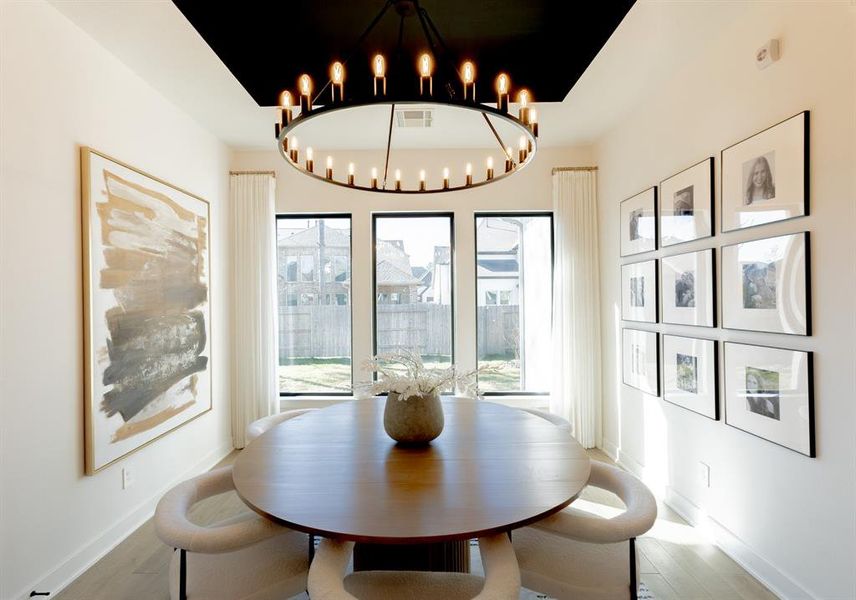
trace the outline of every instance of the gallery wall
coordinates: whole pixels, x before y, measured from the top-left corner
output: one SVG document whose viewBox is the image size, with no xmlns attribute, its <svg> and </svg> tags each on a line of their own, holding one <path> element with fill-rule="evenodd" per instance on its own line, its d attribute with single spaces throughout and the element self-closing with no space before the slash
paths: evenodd
<svg viewBox="0 0 856 600">
<path fill-rule="evenodd" d="M 513 177 L 485 186 L 457 192 L 417 195 L 400 195 L 359 192 L 317 181 L 298 172 L 286 163 L 275 150 L 267 152 L 234 152 L 232 170 L 274 170 L 277 178 L 276 205 L 277 213 L 352 213 L 353 355 L 355 381 L 364 381 L 367 376 L 359 370 L 359 365 L 372 354 L 372 257 L 371 214 L 378 212 L 405 211 L 432 211 L 453 212 L 455 224 L 455 361 L 462 370 L 476 368 L 476 314 L 475 241 L 474 213 L 478 211 L 552 211 L 552 167 L 591 165 L 591 153 L 588 147 L 550 148 L 540 150 L 527 168 Z M 439 149 L 428 154 L 412 150 L 393 151 L 390 169 L 390 182 L 395 168 L 401 169 L 403 188 L 417 188 L 420 168 L 426 170 L 429 185 L 439 185 L 444 167 L 449 167 L 453 177 L 463 179 L 465 163 L 472 162 L 475 182 L 483 178 L 486 156 L 493 155 L 496 166 L 502 165 L 498 148 L 468 151 Z M 340 151 L 335 153 L 334 167 L 344 170 L 349 162 L 354 162 L 359 176 L 366 180 L 373 164 L 383 173 L 383 153 L 378 151 Z M 548 399 L 536 396 L 518 400 L 546 408 Z M 316 164 L 323 168 L 327 152 L 316 149 Z"/>
<path fill-rule="evenodd" d="M 736 10 L 740 13 L 697 58 L 670 79 L 659 82 L 655 93 L 647 97 L 595 144 L 594 155 L 599 171 L 604 353 L 604 448 L 666 497 L 670 505 L 708 530 L 729 553 L 784 598 L 856 598 L 856 472 L 854 357 L 856 334 L 853 299 L 856 295 L 854 216 L 856 145 L 856 10 L 852 3 L 809 3 L 696 4 L 650 3 L 639 8 L 649 11 L 651 31 L 673 19 L 706 19 L 705 11 Z M 814 351 L 817 458 L 810 458 L 622 385 L 619 264 L 715 247 L 719 271 L 722 245 L 801 231 L 811 231 L 811 293 L 813 333 L 810 337 L 681 326 L 625 323 L 635 328 L 689 336 Z M 810 216 L 722 235 L 720 227 L 720 150 L 803 110 L 811 110 Z M 716 236 L 626 259 L 619 258 L 619 202 L 710 156 L 715 156 Z M 763 71 L 754 66 L 755 51 L 771 37 L 781 41 L 781 59 Z M 710 488 L 701 483 L 699 462 L 710 465 Z M 676 589 L 677 597 L 687 597 L 692 590 Z M 720 365 L 720 407 L 723 381 Z"/>
<path fill-rule="evenodd" d="M 2 2 L 0 21 L 0 109 L 2 192 L 0 223 L 2 332 L 0 370 L 0 599 L 26 598 L 32 590 L 55 592 L 149 517 L 159 496 L 175 483 L 210 467 L 231 449 L 229 422 L 229 313 L 227 233 L 228 149 L 48 4 L 37 2 Z M 80 178 L 79 146 L 88 145 L 211 201 L 211 281 L 213 410 L 93 476 L 84 476 L 83 369 Z M 134 485 L 123 491 L 121 468 L 130 467 Z"/>
</svg>

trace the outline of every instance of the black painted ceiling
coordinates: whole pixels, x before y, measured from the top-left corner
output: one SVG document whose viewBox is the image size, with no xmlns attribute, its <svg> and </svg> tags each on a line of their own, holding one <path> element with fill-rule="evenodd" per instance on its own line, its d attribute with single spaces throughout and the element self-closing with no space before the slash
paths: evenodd
<svg viewBox="0 0 856 600">
<path fill-rule="evenodd" d="M 494 99 L 494 78 L 501 70 L 510 74 L 513 88 L 528 87 L 536 101 L 562 101 L 636 0 L 600 0 L 578 3 L 567 0 L 421 0 L 444 40 L 455 65 L 472 58 L 477 68 L 477 100 Z M 385 0 L 304 0 L 224 2 L 205 0 L 173 0 L 175 4 L 260 106 L 274 106 L 282 89 L 296 90 L 296 80 L 301 73 L 308 72 L 315 81 L 316 91 L 326 82 L 330 63 L 348 58 L 362 32 L 382 8 Z M 403 41 L 404 53 L 396 66 L 393 58 L 397 44 L 400 20 L 395 8 L 390 8 L 359 49 L 354 51 L 346 65 L 345 95 L 354 100 L 371 94 L 370 57 L 380 50 L 390 63 L 388 81 L 417 88 L 416 56 L 429 48 L 416 15 L 404 18 Z M 442 93 L 442 70 L 435 76 L 435 93 Z M 449 79 L 453 78 L 451 68 L 445 70 Z"/>
</svg>

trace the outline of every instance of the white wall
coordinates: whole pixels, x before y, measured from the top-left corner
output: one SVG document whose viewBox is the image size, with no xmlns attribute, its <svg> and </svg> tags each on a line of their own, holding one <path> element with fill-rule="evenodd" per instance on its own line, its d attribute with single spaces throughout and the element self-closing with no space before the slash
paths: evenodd
<svg viewBox="0 0 856 600">
<path fill-rule="evenodd" d="M 854 216 L 856 147 L 856 5 L 849 3 L 773 3 L 738 4 L 744 14 L 719 31 L 718 38 L 671 80 L 666 80 L 596 144 L 594 151 L 599 170 L 604 351 L 604 446 L 656 487 L 664 488 L 673 505 L 710 526 L 723 545 L 785 598 L 856 598 L 856 461 L 854 361 L 856 346 L 856 296 Z M 811 459 L 621 385 L 619 293 L 619 201 L 709 156 L 716 156 L 716 184 L 719 188 L 719 150 L 804 109 L 811 110 L 811 217 L 723 235 L 652 255 L 661 256 L 790 232 L 811 230 L 813 336 L 803 337 L 660 325 L 648 328 L 665 332 L 814 351 L 817 458 Z M 734 10 L 734 3 L 677 6 L 673 3 L 650 3 L 636 8 L 655 12 L 662 25 L 671 19 L 702 18 L 699 11 Z M 762 72 L 753 65 L 754 51 L 769 38 L 781 39 L 782 59 Z M 711 465 L 711 489 L 702 488 L 697 477 L 699 460 Z M 716 229 L 719 233 L 719 199 L 717 190 Z"/>
<path fill-rule="evenodd" d="M 474 211 L 494 211 L 552 210 L 551 168 L 558 166 L 588 166 L 591 160 L 590 149 L 578 148 L 539 150 L 531 164 L 521 173 L 489 185 L 457 192 L 419 195 L 400 195 L 358 192 L 317 181 L 300 173 L 284 162 L 276 150 L 268 152 L 235 152 L 232 164 L 233 170 L 275 170 L 277 178 L 277 211 L 281 213 L 302 212 L 347 212 L 352 214 L 352 237 L 353 325 L 355 382 L 366 378 L 357 366 L 372 353 L 372 286 L 371 216 L 373 212 L 392 211 L 453 211 L 455 218 L 455 284 L 456 362 L 463 370 L 476 367 L 475 329 L 476 293 Z M 440 150 L 428 157 L 417 151 L 394 152 L 390 172 L 401 167 L 404 187 L 416 188 L 420 168 L 426 169 L 430 186 L 432 174 L 436 184 L 442 177 L 442 168 L 447 166 L 460 176 L 467 161 L 472 162 L 475 180 L 479 179 L 487 154 L 493 154 L 496 166 L 501 167 L 499 150 L 485 151 Z M 349 161 L 355 162 L 358 174 L 365 178 L 374 164 L 382 175 L 383 153 L 367 151 L 338 151 L 334 156 L 336 168 L 345 170 Z M 315 151 L 316 171 L 324 168 L 326 152 Z"/>
<path fill-rule="evenodd" d="M 229 154 L 227 148 L 149 86 L 52 7 L 40 1 L 2 3 L 0 22 L 0 169 L 2 173 L 0 300 L 2 311 L 0 431 L 0 599 L 24 598 L 33 589 L 54 592 L 152 514 L 155 500 L 173 483 L 209 466 L 230 449 L 229 412 L 229 311 L 226 208 Z M 79 148 L 87 144 L 211 201 L 212 261 L 213 411 L 90 478 L 83 475 L 82 316 Z M 129 490 L 121 490 L 121 468 L 131 465 L 137 481 Z"/>
</svg>

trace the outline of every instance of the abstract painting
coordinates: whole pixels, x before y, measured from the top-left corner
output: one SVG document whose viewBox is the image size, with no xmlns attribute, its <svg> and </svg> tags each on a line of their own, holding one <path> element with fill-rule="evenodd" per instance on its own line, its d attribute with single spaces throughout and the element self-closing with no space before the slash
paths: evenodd
<svg viewBox="0 0 856 600">
<path fill-rule="evenodd" d="M 81 149 L 85 316 L 86 473 L 92 473 L 211 409 L 209 253 L 209 204 L 204 200 L 88 148 Z"/>
</svg>

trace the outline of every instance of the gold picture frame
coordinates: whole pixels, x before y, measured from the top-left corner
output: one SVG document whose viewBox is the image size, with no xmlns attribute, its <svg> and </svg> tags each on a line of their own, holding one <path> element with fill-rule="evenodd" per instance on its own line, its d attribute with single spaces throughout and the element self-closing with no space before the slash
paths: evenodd
<svg viewBox="0 0 856 600">
<path fill-rule="evenodd" d="M 89 147 L 81 147 L 81 218 L 83 275 L 85 474 L 92 475 L 212 410 L 211 281 L 210 205 L 207 200 Z"/>
</svg>

